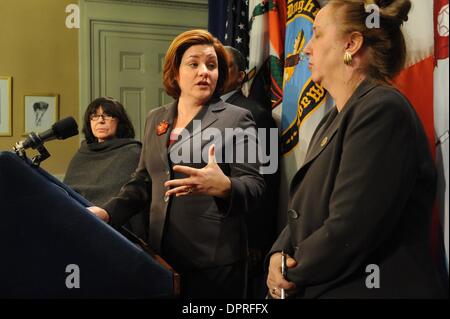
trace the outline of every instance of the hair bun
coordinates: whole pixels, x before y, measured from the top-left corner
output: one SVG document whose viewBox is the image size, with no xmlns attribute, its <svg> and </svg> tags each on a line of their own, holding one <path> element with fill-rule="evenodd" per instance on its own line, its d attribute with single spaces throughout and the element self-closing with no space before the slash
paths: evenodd
<svg viewBox="0 0 450 319">
<path fill-rule="evenodd" d="M 385 20 L 390 21 L 394 24 L 398 26 L 402 25 L 406 21 L 408 20 L 408 14 L 411 8 L 411 0 L 374 0 L 375 4 L 379 7 L 380 11 L 380 16 Z"/>
</svg>

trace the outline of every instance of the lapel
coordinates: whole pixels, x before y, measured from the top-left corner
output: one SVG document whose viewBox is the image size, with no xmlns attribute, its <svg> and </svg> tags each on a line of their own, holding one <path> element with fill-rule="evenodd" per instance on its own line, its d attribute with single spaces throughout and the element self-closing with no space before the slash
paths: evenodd
<svg viewBox="0 0 450 319">
<path fill-rule="evenodd" d="M 165 110 L 158 115 L 155 120 L 155 132 L 150 132 L 150 134 L 156 134 L 156 129 L 161 122 L 166 121 L 169 125 L 168 130 L 164 134 L 160 135 L 156 135 L 156 142 L 158 151 L 166 167 L 168 167 L 167 147 L 170 134 L 171 129 L 172 131 L 174 121 L 177 111 L 178 100 L 164 106 Z"/>
<path fill-rule="evenodd" d="M 291 191 L 304 170 L 317 158 L 324 149 L 326 149 L 335 135 L 341 125 L 342 119 L 347 112 L 359 103 L 360 99 L 377 85 L 367 80 L 363 80 L 361 83 L 344 106 L 340 115 L 335 107 L 331 110 L 328 116 L 329 121 L 323 121 L 321 125 L 316 129 L 316 133 L 309 146 L 304 162 L 293 178 L 290 187 Z M 333 122 L 321 132 L 321 127 L 325 126 L 331 121 Z M 337 115 L 340 119 L 333 120 Z"/>
<path fill-rule="evenodd" d="M 177 142 L 173 144 L 169 147 L 169 154 L 173 149 L 177 150 L 185 143 L 204 130 L 218 120 L 217 112 L 221 111 L 226 108 L 226 103 L 220 99 L 214 99 L 204 106 L 203 105 L 202 109 L 185 128 L 189 133 L 188 137 L 184 138 Z M 197 120 L 201 121 L 201 127 L 193 127 L 193 120 Z M 175 144 L 177 146 L 174 148 Z"/>
<path fill-rule="evenodd" d="M 225 102 L 229 103 L 230 104 L 235 104 L 232 102 L 234 102 L 239 99 L 242 94 L 240 90 L 240 89 L 237 91 L 228 98 Z"/>
<path fill-rule="evenodd" d="M 332 139 L 337 131 L 341 122 L 339 118 L 337 121 L 334 120 L 339 114 L 336 108 L 334 107 L 330 111 L 328 115 L 327 119 L 323 124 L 323 132 L 318 131 L 317 133 L 311 141 L 311 145 L 309 147 L 302 167 L 305 166 L 312 161 L 327 147 L 329 143 Z M 326 128 L 326 124 L 331 122 L 331 124 Z M 319 126 L 317 130 L 320 130 Z"/>
</svg>

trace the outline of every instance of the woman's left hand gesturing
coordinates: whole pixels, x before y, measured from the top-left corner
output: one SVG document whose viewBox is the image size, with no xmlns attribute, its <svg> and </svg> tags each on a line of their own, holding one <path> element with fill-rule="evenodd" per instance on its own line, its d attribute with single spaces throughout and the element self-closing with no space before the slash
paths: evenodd
<svg viewBox="0 0 450 319">
<path fill-rule="evenodd" d="M 215 146 L 211 145 L 208 152 L 208 164 L 204 167 L 200 169 L 196 169 L 191 167 L 180 165 L 176 165 L 173 167 L 173 171 L 188 175 L 188 177 L 179 179 L 170 180 L 164 183 L 164 187 L 174 187 L 167 191 L 166 195 L 184 196 L 187 195 L 207 195 L 222 198 L 226 198 L 230 195 L 231 189 L 231 181 L 222 171 L 216 161 L 215 156 Z"/>
</svg>

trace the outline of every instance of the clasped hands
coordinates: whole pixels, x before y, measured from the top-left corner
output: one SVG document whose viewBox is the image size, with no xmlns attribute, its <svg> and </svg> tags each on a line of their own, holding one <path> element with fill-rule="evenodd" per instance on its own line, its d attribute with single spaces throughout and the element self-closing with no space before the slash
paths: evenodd
<svg viewBox="0 0 450 319">
<path fill-rule="evenodd" d="M 282 273 L 281 260 L 281 253 L 274 253 L 270 258 L 269 268 L 267 280 L 267 286 L 270 294 L 272 298 L 277 299 L 281 299 L 281 289 L 284 289 L 286 297 L 296 288 L 295 284 L 285 279 Z M 288 269 L 296 266 L 297 262 L 293 258 L 286 254 L 286 265 Z"/>
</svg>

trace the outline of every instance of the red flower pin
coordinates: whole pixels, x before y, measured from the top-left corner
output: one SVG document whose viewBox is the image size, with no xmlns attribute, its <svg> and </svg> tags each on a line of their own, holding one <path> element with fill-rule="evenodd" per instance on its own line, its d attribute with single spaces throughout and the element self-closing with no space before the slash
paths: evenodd
<svg viewBox="0 0 450 319">
<path fill-rule="evenodd" d="M 157 127 L 156 132 L 158 136 L 165 134 L 167 132 L 169 125 L 169 123 L 165 120 L 163 120 L 163 121 L 159 123 Z"/>
</svg>

